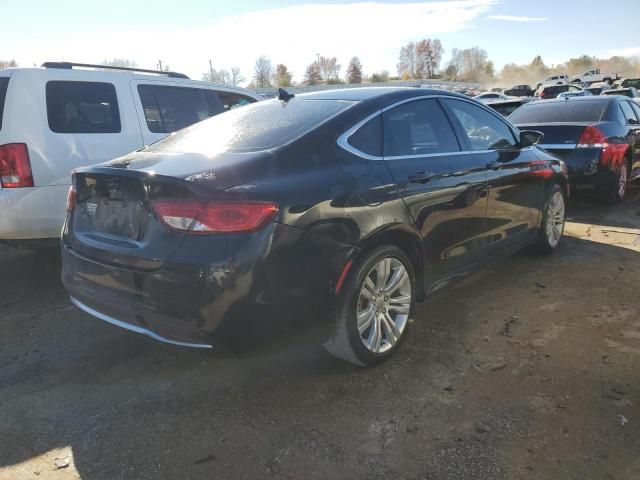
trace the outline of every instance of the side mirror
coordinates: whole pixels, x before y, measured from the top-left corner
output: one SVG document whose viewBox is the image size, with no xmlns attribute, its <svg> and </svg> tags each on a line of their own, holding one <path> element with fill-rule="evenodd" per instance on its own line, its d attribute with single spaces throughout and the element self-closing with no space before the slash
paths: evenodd
<svg viewBox="0 0 640 480">
<path fill-rule="evenodd" d="M 544 139 L 544 133 L 538 131 L 530 130 L 525 130 L 520 132 L 520 144 L 522 147 L 526 147 L 538 144 Z"/>
</svg>

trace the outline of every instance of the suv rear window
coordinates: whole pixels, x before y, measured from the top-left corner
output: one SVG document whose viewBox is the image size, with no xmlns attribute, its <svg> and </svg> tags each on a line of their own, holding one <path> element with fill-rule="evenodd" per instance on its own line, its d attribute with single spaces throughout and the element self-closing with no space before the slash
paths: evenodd
<svg viewBox="0 0 640 480">
<path fill-rule="evenodd" d="M 596 122 L 600 120 L 604 109 L 607 104 L 607 100 L 596 99 L 584 101 L 582 100 L 544 101 L 540 101 L 528 103 L 515 111 L 508 119 L 515 124 L 538 123 L 571 122 Z"/>
<path fill-rule="evenodd" d="M 333 100 L 309 100 L 293 99 L 286 103 L 277 100 L 263 101 L 230 111 L 193 126 L 148 147 L 147 151 L 173 152 L 180 153 L 190 152 L 208 155 L 224 151 L 256 151 L 274 148 L 287 143 L 351 106 L 354 102 Z"/>
<path fill-rule="evenodd" d="M 120 117 L 116 93 L 114 85 L 109 83 L 72 81 L 51 81 L 46 84 L 46 93 L 47 115 L 50 129 L 56 133 L 117 133 L 121 131 Z"/>
<path fill-rule="evenodd" d="M 149 130 L 154 133 L 170 133 L 181 129 L 225 111 L 225 107 L 216 92 L 206 89 L 152 85 L 139 85 L 138 90 Z M 232 100 L 228 106 L 230 110 Z"/>
<path fill-rule="evenodd" d="M 0 130 L 2 127 L 2 122 L 5 102 L 8 85 L 9 81 L 9 77 L 0 77 Z"/>
</svg>

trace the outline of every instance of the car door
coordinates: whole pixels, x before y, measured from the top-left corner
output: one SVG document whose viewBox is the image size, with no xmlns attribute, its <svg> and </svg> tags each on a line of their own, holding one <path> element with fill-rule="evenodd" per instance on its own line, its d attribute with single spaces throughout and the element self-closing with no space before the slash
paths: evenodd
<svg viewBox="0 0 640 480">
<path fill-rule="evenodd" d="M 640 177 L 640 105 L 633 101 L 623 101 L 622 104 L 627 104 L 633 111 L 635 115 L 635 121 L 630 116 L 626 114 L 626 109 L 622 109 L 625 113 L 625 117 L 628 117 L 627 122 L 628 126 L 630 129 L 630 146 L 632 153 L 632 163 L 630 175 L 630 180 L 634 180 Z"/>
<path fill-rule="evenodd" d="M 439 101 L 435 98 L 422 98 L 410 100 L 383 110 L 383 156 L 399 192 L 413 218 L 423 241 L 428 261 L 427 282 L 431 284 L 438 278 L 444 277 L 464 268 L 483 256 L 482 246 L 477 240 L 485 231 L 486 195 L 487 181 L 484 167 L 471 156 L 465 155 L 454 131 Z"/>
<path fill-rule="evenodd" d="M 496 253 L 511 246 L 520 245 L 536 233 L 539 222 L 542 203 L 544 180 L 539 171 L 537 149 L 533 147 L 520 148 L 515 129 L 495 113 L 475 103 L 461 99 L 446 99 L 444 102 L 463 140 L 463 148 L 478 163 L 487 167 L 488 185 L 489 191 L 486 216 L 487 228 L 486 242 L 490 253 Z"/>
<path fill-rule="evenodd" d="M 136 101 L 136 108 L 140 122 L 144 144 L 148 145 L 157 141 L 176 131 L 220 113 L 225 110 L 220 96 L 213 90 L 186 85 L 175 82 L 161 82 L 150 80 L 133 80 L 131 84 L 132 93 Z"/>
</svg>

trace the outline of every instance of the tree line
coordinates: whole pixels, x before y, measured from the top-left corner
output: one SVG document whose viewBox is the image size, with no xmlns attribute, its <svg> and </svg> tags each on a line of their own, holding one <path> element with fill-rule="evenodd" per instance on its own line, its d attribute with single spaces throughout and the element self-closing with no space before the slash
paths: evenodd
<svg viewBox="0 0 640 480">
<path fill-rule="evenodd" d="M 261 56 L 256 59 L 248 87 L 253 88 L 301 86 L 325 84 L 330 85 L 384 82 L 390 80 L 415 80 L 439 78 L 445 80 L 482 83 L 486 84 L 501 82 L 506 86 L 522 83 L 534 84 L 547 76 L 555 74 L 577 74 L 593 68 L 630 77 L 640 77 L 640 57 L 613 56 L 605 59 L 587 55 L 571 58 L 564 63 L 548 66 L 539 54 L 531 62 L 523 64 L 509 63 L 497 72 L 486 51 L 478 46 L 462 49 L 452 48 L 447 64 L 441 66 L 445 50 L 440 39 L 425 38 L 415 42 L 410 42 L 400 48 L 396 68 L 397 76 L 391 76 L 387 70 L 366 74 L 358 56 L 352 56 L 345 70 L 335 56 L 316 55 L 316 59 L 306 66 L 300 82 L 296 83 L 293 74 L 284 63 L 274 64 L 267 56 Z M 208 69 L 202 76 L 202 80 L 237 86 L 247 81 L 239 67 L 215 68 L 213 62 L 209 60 Z M 104 65 L 136 67 L 136 61 L 120 58 L 103 61 Z M 17 67 L 15 60 L 0 60 L 0 68 Z M 169 65 L 159 60 L 156 66 L 159 70 L 169 71 Z"/>
</svg>

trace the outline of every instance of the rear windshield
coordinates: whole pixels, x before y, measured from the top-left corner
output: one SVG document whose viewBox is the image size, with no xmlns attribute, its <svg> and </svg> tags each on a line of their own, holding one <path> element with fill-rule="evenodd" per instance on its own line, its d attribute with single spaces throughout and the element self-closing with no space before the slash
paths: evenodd
<svg viewBox="0 0 640 480">
<path fill-rule="evenodd" d="M 520 107 L 522 104 L 518 102 L 509 102 L 507 103 L 496 103 L 492 104 L 490 103 L 486 106 L 488 106 L 495 110 L 503 116 L 507 117 Z"/>
<path fill-rule="evenodd" d="M 535 123 L 575 122 L 595 122 L 599 121 L 607 102 L 599 100 L 587 101 L 576 101 L 569 100 L 560 102 L 539 101 L 530 103 L 523 106 L 514 112 L 509 118 L 511 122 L 516 124 Z"/>
<path fill-rule="evenodd" d="M 192 126 L 148 147 L 146 151 L 154 151 L 184 153 L 190 152 L 208 155 L 228 150 L 241 151 L 258 151 L 278 147 L 296 138 L 326 120 L 351 106 L 355 102 L 332 100 L 307 100 L 293 99 L 288 102 L 273 100 L 259 102 L 226 112 Z"/>
<path fill-rule="evenodd" d="M 634 87 L 640 89 L 640 78 L 636 78 L 638 79 L 627 79 L 623 81 L 622 80 L 621 87 L 627 88 L 630 87 Z"/>
<path fill-rule="evenodd" d="M 9 80 L 9 77 L 0 77 L 0 130 L 2 127 L 2 121 L 3 117 L 4 107 Z"/>
<path fill-rule="evenodd" d="M 633 94 L 631 90 L 610 90 L 603 93 L 605 95 L 612 95 L 610 96 L 616 95 L 627 96 L 633 98 Z"/>
</svg>

